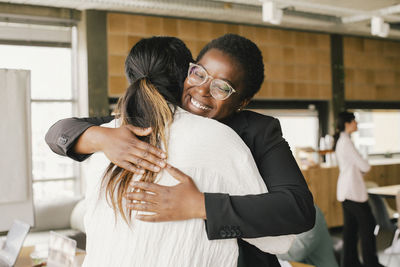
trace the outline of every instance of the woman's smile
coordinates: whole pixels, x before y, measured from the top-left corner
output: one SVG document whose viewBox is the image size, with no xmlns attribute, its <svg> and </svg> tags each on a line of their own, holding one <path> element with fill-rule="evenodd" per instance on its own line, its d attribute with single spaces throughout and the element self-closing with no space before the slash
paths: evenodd
<svg viewBox="0 0 400 267">
<path fill-rule="evenodd" d="M 204 110 L 210 110 L 211 108 L 203 104 L 196 100 L 192 97 L 190 97 L 190 100 L 191 104 L 192 104 L 197 108 Z"/>
</svg>

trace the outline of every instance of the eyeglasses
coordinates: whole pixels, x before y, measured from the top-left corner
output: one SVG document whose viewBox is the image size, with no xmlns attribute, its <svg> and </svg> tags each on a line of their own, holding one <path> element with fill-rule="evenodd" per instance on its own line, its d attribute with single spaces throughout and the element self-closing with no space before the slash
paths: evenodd
<svg viewBox="0 0 400 267">
<path fill-rule="evenodd" d="M 190 63 L 188 71 L 188 83 L 195 86 L 200 86 L 205 83 L 211 78 L 210 88 L 210 92 L 211 96 L 217 100 L 224 100 L 228 98 L 231 94 L 237 91 L 230 85 L 225 81 L 220 79 L 216 79 L 209 75 L 205 69 L 201 66 L 196 64 Z"/>
</svg>

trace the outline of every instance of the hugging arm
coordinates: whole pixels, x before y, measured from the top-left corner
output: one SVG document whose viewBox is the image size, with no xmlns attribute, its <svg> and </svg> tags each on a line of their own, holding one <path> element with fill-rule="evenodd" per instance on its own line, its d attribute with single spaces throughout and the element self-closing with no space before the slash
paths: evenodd
<svg viewBox="0 0 400 267">
<path fill-rule="evenodd" d="M 231 196 L 227 194 L 213 193 L 205 193 L 206 225 L 209 239 L 220 239 L 237 237 L 248 238 L 283 235 L 303 232 L 312 228 L 315 220 L 315 211 L 312 196 L 286 142 L 282 137 L 279 121 L 275 120 L 266 127 L 255 130 L 256 136 L 239 134 L 249 147 L 256 161 L 258 169 L 268 188 L 269 193 L 257 195 L 237 196 Z M 66 144 L 57 144 L 57 140 L 68 130 L 68 135 L 77 138 L 81 135 L 72 133 L 73 131 L 81 133 L 85 130 L 79 130 L 95 125 L 99 125 L 104 122 L 96 120 L 67 119 L 57 122 L 49 131 L 46 140 L 50 147 L 59 147 L 54 152 L 79 160 L 78 155 L 71 150 L 76 141 L 69 138 Z M 175 186 L 164 190 L 157 195 L 170 201 L 159 201 L 159 210 L 160 214 L 167 210 L 180 210 L 182 201 L 176 201 L 176 192 L 181 189 Z M 163 217 L 157 214 L 159 219 L 153 217 L 149 220 L 176 220 L 175 213 L 170 213 Z M 130 200 L 143 200 L 143 196 L 136 196 Z M 172 205 L 176 202 L 178 206 L 165 208 L 165 205 Z M 179 218 L 191 218 L 187 214 Z M 142 211 L 152 211 L 146 208 Z M 235 235 L 230 234 L 235 231 Z M 150 184 L 145 186 L 154 186 Z"/>
<path fill-rule="evenodd" d="M 58 121 L 53 125 L 50 128 L 46 134 L 45 139 L 46 142 L 52 151 L 59 155 L 67 156 L 77 161 L 82 161 L 88 158 L 92 153 L 75 153 L 74 147 L 81 136 L 87 129 L 93 126 L 98 126 L 102 124 L 107 123 L 115 118 L 112 116 L 107 116 L 105 117 L 81 118 L 71 118 L 63 119 Z"/>
<path fill-rule="evenodd" d="M 142 128 L 131 125 L 126 125 L 116 128 L 99 127 L 99 125 L 109 122 L 115 118 L 112 115 L 107 117 L 85 118 L 70 118 L 61 120 L 55 123 L 48 131 L 45 138 L 46 142 L 53 151 L 59 155 L 66 156 L 78 161 L 82 161 L 89 157 L 92 153 L 100 151 L 104 152 L 108 159 L 116 165 L 133 172 L 140 172 L 137 166 L 154 171 L 158 171 L 166 165 L 164 161 L 165 155 L 163 151 L 144 142 L 139 140 L 136 136 L 143 136 L 147 135 L 151 132 L 151 128 Z"/>
<path fill-rule="evenodd" d="M 258 123 L 253 123 L 248 127 L 256 126 L 257 128 L 248 130 L 244 133 L 238 130 L 239 134 L 251 150 L 259 171 L 270 193 L 242 196 L 231 196 L 227 194 L 205 193 L 205 199 L 207 223 L 207 231 L 209 239 L 220 239 L 227 235 L 225 229 L 241 227 L 242 237 L 251 238 L 301 233 L 312 228 L 315 222 L 315 212 L 312 195 L 294 158 L 287 143 L 283 138 L 278 120 L 274 119 L 266 124 L 262 118 Z M 250 116 L 249 120 L 258 119 Z"/>
</svg>

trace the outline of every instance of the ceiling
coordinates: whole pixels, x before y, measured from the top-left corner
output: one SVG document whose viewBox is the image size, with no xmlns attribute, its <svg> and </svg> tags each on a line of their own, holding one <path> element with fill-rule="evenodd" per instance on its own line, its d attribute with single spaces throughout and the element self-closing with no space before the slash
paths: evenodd
<svg viewBox="0 0 400 267">
<path fill-rule="evenodd" d="M 256 0 L 0 0 L 0 2 L 35 5 L 72 8 L 81 10 L 92 9 L 109 10 L 168 16 L 182 17 L 251 24 L 275 26 L 289 28 L 356 35 L 371 36 L 370 22 L 372 16 L 378 16 L 383 18 L 385 22 L 390 24 L 389 39 L 400 39 L 400 0 L 271 0 L 278 8 L 283 10 L 282 22 L 278 25 L 270 24 L 262 21 L 262 1 Z"/>
</svg>

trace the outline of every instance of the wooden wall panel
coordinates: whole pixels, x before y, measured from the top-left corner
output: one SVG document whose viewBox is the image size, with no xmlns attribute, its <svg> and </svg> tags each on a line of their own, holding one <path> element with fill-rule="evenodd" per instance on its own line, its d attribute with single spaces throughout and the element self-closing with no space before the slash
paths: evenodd
<svg viewBox="0 0 400 267">
<path fill-rule="evenodd" d="M 345 96 L 346 100 L 392 101 L 396 101 L 400 100 L 400 42 L 384 40 L 379 40 L 356 37 L 344 37 L 344 41 L 343 45 L 344 51 L 345 81 Z"/>
<path fill-rule="evenodd" d="M 331 96 L 330 42 L 329 35 L 283 30 L 252 26 L 193 20 L 122 14 L 109 12 L 107 18 L 108 60 L 109 96 L 121 96 L 128 85 L 124 75 L 123 66 L 118 67 L 124 57 L 129 53 L 129 49 L 141 38 L 156 35 L 164 35 L 175 36 L 182 39 L 192 51 L 194 58 L 199 52 L 209 41 L 226 33 L 236 33 L 251 39 L 259 46 L 264 58 L 266 79 L 260 91 L 255 97 L 259 99 L 298 99 L 329 100 Z"/>
</svg>

